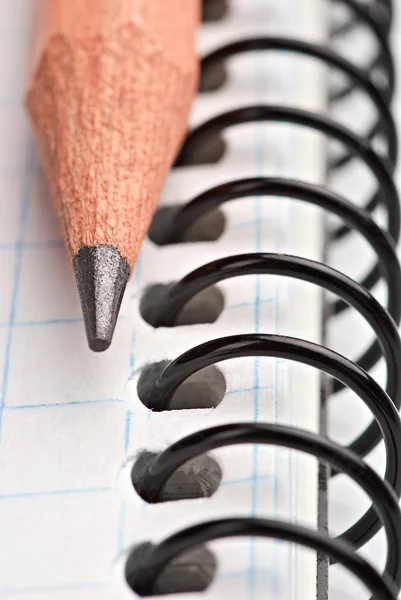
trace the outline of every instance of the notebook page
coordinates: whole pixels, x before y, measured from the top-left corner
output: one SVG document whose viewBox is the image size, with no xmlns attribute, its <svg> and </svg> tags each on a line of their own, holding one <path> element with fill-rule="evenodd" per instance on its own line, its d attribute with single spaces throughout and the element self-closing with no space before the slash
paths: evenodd
<svg viewBox="0 0 401 600">
<path fill-rule="evenodd" d="M 139 303 L 146 285 L 175 280 L 205 262 L 239 252 L 282 251 L 320 259 L 322 252 L 322 226 L 319 213 L 285 200 L 249 199 L 223 207 L 226 223 L 223 236 L 214 243 L 159 248 L 147 240 L 126 297 L 112 348 L 103 355 L 92 354 L 87 348 L 74 278 L 64 250 L 24 111 L 23 102 L 33 3 L 28 0 L 4 0 L 0 5 L 1 38 L 0 141 L 0 270 L 3 279 L 0 300 L 0 426 L 0 526 L 3 542 L 0 549 L 0 597 L 8 598 L 98 600 L 134 596 L 124 583 L 122 571 L 127 552 L 136 543 L 159 540 L 189 524 L 229 515 L 277 516 L 316 526 L 317 475 L 315 461 L 270 448 L 233 448 L 212 454 L 224 473 L 221 484 L 213 497 L 147 506 L 131 487 L 129 473 L 140 450 L 158 451 L 188 433 L 220 423 L 251 421 L 288 423 L 318 431 L 319 378 L 316 373 L 277 360 L 245 359 L 219 364 L 227 388 L 218 409 L 150 413 L 138 400 L 136 386 L 141 367 L 151 362 L 171 358 L 202 341 L 220 336 L 253 331 L 282 333 L 320 340 L 320 294 L 311 287 L 268 276 L 226 281 L 221 287 L 225 307 L 215 324 L 152 330 L 139 315 Z M 322 179 L 322 140 L 288 126 L 250 126 L 235 128 L 227 133 L 228 151 L 219 165 L 178 170 L 170 175 L 160 203 L 166 204 L 181 202 L 210 186 L 233 178 L 264 174 L 288 175 L 315 181 Z M 265 597 L 309 599 L 315 597 L 315 556 L 284 544 L 243 540 L 210 544 L 219 564 L 213 585 L 202 597 L 260 598 Z M 232 60 L 225 89 L 196 99 L 191 119 L 193 125 L 222 110 L 251 103 L 289 103 L 320 110 L 326 99 L 318 93 L 325 74 L 305 60 L 251 55 Z M 229 17 L 220 23 L 205 25 L 199 36 L 200 51 L 205 52 L 228 40 L 264 32 L 284 32 L 312 40 L 326 37 L 325 2 L 315 1 L 232 0 Z"/>
</svg>

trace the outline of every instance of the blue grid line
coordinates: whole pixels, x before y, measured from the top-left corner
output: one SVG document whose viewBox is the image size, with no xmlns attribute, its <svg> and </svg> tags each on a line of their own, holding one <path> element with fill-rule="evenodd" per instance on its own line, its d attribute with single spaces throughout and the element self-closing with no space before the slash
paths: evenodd
<svg viewBox="0 0 401 600">
<path fill-rule="evenodd" d="M 275 252 L 281 253 L 281 241 L 282 221 L 283 215 L 282 211 L 283 205 L 282 199 L 276 199 L 276 217 L 275 221 L 276 227 Z M 278 487 L 278 460 L 279 452 L 286 449 L 275 446 L 274 451 L 274 486 L 273 496 L 274 516 L 277 517 L 279 488 Z M 277 423 L 279 415 L 279 396 L 280 392 L 279 381 L 279 365 L 284 359 L 275 358 L 275 399 L 274 422 Z M 276 277 L 275 286 L 275 334 L 277 335 L 280 330 L 280 277 Z M 275 156 L 278 175 L 282 174 L 283 167 L 281 150 L 279 146 Z M 277 573 L 278 553 L 279 540 L 274 540 L 273 557 L 274 572 Z M 276 71 L 277 78 L 280 78 L 281 73 Z M 279 140 L 283 141 L 283 135 L 282 133 Z M 277 578 L 274 583 L 277 585 Z M 287 77 L 287 73 L 284 75 Z"/>
<path fill-rule="evenodd" d="M 54 490 L 31 492 L 25 492 L 4 494 L 0 494 L 0 500 L 18 499 L 33 498 L 42 498 L 56 496 L 83 494 L 103 493 L 114 492 L 116 488 L 110 487 L 98 487 L 94 488 L 76 488 L 78 489 L 70 488 L 66 489 Z"/>
<path fill-rule="evenodd" d="M 135 368 L 135 354 L 134 350 L 136 341 L 136 333 L 135 330 L 132 334 L 131 339 L 131 348 L 129 360 L 129 363 L 130 375 Z"/>
<path fill-rule="evenodd" d="M 124 533 L 126 517 L 126 504 L 124 500 L 120 500 L 119 509 L 118 520 L 117 543 L 118 552 L 121 553 L 124 547 Z M 124 455 L 126 456 L 128 452 L 129 447 L 129 443 L 131 431 L 131 416 L 132 414 L 130 410 L 127 410 L 125 416 L 124 439 Z M 131 364 L 131 358 L 133 355 L 133 346 L 131 346 L 130 361 Z M 135 336 L 133 336 L 131 340 L 135 340 Z"/>
<path fill-rule="evenodd" d="M 118 514 L 117 535 L 117 547 L 119 554 L 123 551 L 125 542 L 124 537 L 126 518 L 126 503 L 122 499 L 119 504 Z M 129 443 L 132 432 L 132 411 L 127 408 L 125 416 L 124 438 L 123 442 L 124 450 L 124 456 L 127 455 L 129 448 Z M 135 365 L 136 359 L 135 355 L 136 343 L 136 332 L 134 328 L 131 335 L 131 340 L 129 358 L 129 381 L 132 380 L 132 373 L 135 369 Z M 138 290 L 140 286 L 142 257 L 142 252 L 140 252 L 135 268 L 135 285 Z"/>
<path fill-rule="evenodd" d="M 104 487 L 80 488 L 72 488 L 49 490 L 8 493 L 0 494 L 0 500 L 28 499 L 33 498 L 41 498 L 72 495 L 93 494 L 116 492 L 116 488 L 111 486 L 102 486 Z M 253 476 L 243 478 L 223 480 L 220 482 L 219 487 L 224 487 L 228 486 L 248 483 L 254 480 Z M 270 480 L 274 477 L 270 472 L 266 474 L 258 474 L 257 477 L 258 481 Z M 125 502 L 122 503 L 125 508 Z"/>
<path fill-rule="evenodd" d="M 8 384 L 11 356 L 11 351 L 13 335 L 13 328 L 15 320 L 20 279 L 23 250 L 22 246 L 27 222 L 29 202 L 29 191 L 31 180 L 31 170 L 34 157 L 33 146 L 33 140 L 29 137 L 27 144 L 26 156 L 24 170 L 24 183 L 22 187 L 21 209 L 20 210 L 18 240 L 15 251 L 14 280 L 12 293 L 6 344 L 6 349 L 3 370 L 2 386 L 0 400 L 0 442 L 1 440 L 1 435 L 3 419 L 3 412 L 6 402 L 6 397 L 8 389 Z"/>
<path fill-rule="evenodd" d="M 131 429 L 131 416 L 132 414 L 130 410 L 127 410 L 125 420 L 125 428 L 124 432 L 125 436 L 124 441 L 124 453 L 127 454 L 129 446 L 129 442 Z"/>
<path fill-rule="evenodd" d="M 64 324 L 71 324 L 83 322 L 83 317 L 73 317 L 69 318 L 57 318 L 44 320 L 32 321 L 17 321 L 13 323 L 13 328 L 20 327 L 25 327 L 53 325 Z M 0 323 L 0 328 L 5 328 L 9 327 L 9 322 Z M 117 320 L 120 321 L 124 320 L 124 315 L 119 315 Z"/>
<path fill-rule="evenodd" d="M 269 480 L 273 478 L 273 474 L 266 474 L 262 475 L 258 475 L 255 477 L 251 476 L 242 478 L 229 480 L 225 480 L 221 481 L 219 485 L 221 486 L 225 486 L 237 484 L 247 483 L 252 482 L 257 478 L 259 481 L 264 480 Z"/>
<path fill-rule="evenodd" d="M 60 402 L 52 403 L 33 404 L 19 405 L 8 405 L 4 406 L 4 410 L 24 410 L 31 409 L 52 408 L 65 407 L 77 405 L 81 406 L 82 405 L 94 404 L 107 403 L 122 403 L 125 401 L 120 398 L 106 398 L 102 399 L 91 399 L 79 401 Z"/>
<path fill-rule="evenodd" d="M 118 511 L 117 528 L 117 550 L 119 554 L 123 551 L 125 543 L 124 537 L 126 517 L 126 502 L 120 499 Z M 132 414 L 130 410 L 127 410 L 125 416 L 124 439 L 124 456 L 126 456 L 129 448 L 129 443 L 131 432 L 131 416 Z"/>
<path fill-rule="evenodd" d="M 230 395 L 232 394 L 252 392 L 255 393 L 256 388 L 258 388 L 258 390 L 266 390 L 273 389 L 276 387 L 272 384 L 268 384 L 270 385 L 262 385 L 264 386 L 256 385 L 252 386 L 254 387 L 248 388 L 240 388 L 228 391 L 225 392 L 224 396 Z"/>
<path fill-rule="evenodd" d="M 266 391 L 267 390 L 271 390 L 275 388 L 275 384 L 270 384 L 268 385 L 259 385 L 255 386 L 255 385 L 249 388 L 236 388 L 232 390 L 229 390 L 224 393 L 224 397 L 228 395 L 232 395 L 242 393 L 255 393 L 256 387 L 257 387 L 259 391 L 262 390 Z M 137 374 L 133 375 L 135 376 L 129 378 L 130 381 L 135 381 L 137 378 Z M 149 409 L 147 409 L 151 412 L 153 411 Z"/>
<path fill-rule="evenodd" d="M 239 308 L 242 308 L 250 306 L 253 307 L 255 306 L 255 302 L 243 302 L 241 303 L 229 305 L 225 307 L 225 310 L 231 310 Z M 268 298 L 259 300 L 259 305 L 264 304 L 270 304 L 274 302 L 274 298 L 270 297 Z"/>
<path fill-rule="evenodd" d="M 251 500 L 251 516 L 255 516 L 257 512 L 258 492 L 258 484 L 257 480 L 258 468 L 258 444 L 253 445 Z M 255 539 L 251 538 L 250 542 L 248 584 L 249 589 L 250 599 L 253 600 L 255 593 L 256 574 L 255 567 L 256 552 Z M 263 175 L 264 169 L 264 130 L 258 126 L 256 133 L 255 147 L 256 153 L 255 160 L 258 166 L 259 175 Z M 261 252 L 262 230 L 262 223 L 263 209 L 261 199 L 259 196 L 255 201 L 256 221 L 256 228 L 255 232 L 256 244 L 256 252 Z M 253 401 L 254 405 L 253 420 L 257 423 L 259 416 L 259 364 L 260 358 L 256 356 L 254 364 L 254 394 Z M 260 329 L 260 276 L 256 275 L 256 282 L 255 297 L 254 330 L 257 334 Z M 255 92 L 260 92 L 258 84 L 261 82 L 265 84 L 264 72 L 260 74 L 257 61 L 255 64 Z M 256 0 L 258 7 L 261 1 Z"/>
<path fill-rule="evenodd" d="M 251 516 L 255 516 L 257 512 L 258 491 L 258 480 L 257 476 L 258 468 L 258 444 L 253 444 L 253 454 L 251 497 Z M 249 586 L 251 599 L 255 597 L 255 581 L 256 577 L 255 564 L 256 554 L 255 539 L 251 537 L 250 544 L 249 569 Z M 253 396 L 254 410 L 253 418 L 254 422 L 258 422 L 259 412 L 259 366 L 260 358 L 256 356 L 254 364 L 254 392 Z M 256 279 L 255 304 L 254 329 L 255 333 L 259 333 L 260 309 L 259 301 L 260 295 L 260 275 Z M 261 220 L 257 229 L 256 250 L 260 252 L 261 242 Z M 258 213 L 261 219 L 261 207 L 260 198 L 256 202 Z"/>
</svg>

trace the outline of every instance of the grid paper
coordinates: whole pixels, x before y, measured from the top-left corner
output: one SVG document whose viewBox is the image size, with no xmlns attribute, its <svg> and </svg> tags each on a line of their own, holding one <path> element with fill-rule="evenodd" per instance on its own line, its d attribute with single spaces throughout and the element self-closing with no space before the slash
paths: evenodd
<svg viewBox="0 0 401 600">
<path fill-rule="evenodd" d="M 0 300 L 0 525 L 3 540 L 0 565 L 0 597 L 99 599 L 129 595 L 122 580 L 121 569 L 127 549 L 137 541 L 156 540 L 190 522 L 221 514 L 221 501 L 237 514 L 299 514 L 307 521 L 301 490 L 291 490 L 298 482 L 293 471 L 300 468 L 297 458 L 286 452 L 254 448 L 215 453 L 225 473 L 216 497 L 197 501 L 193 510 L 190 501 L 148 507 L 136 499 L 127 477 L 135 453 L 142 448 L 159 449 L 189 432 L 220 422 L 244 420 L 267 420 L 316 426 L 316 413 L 299 408 L 290 383 L 305 378 L 315 389 L 308 398 L 317 411 L 317 377 L 279 361 L 246 360 L 221 366 L 227 382 L 226 398 L 213 416 L 151 415 L 137 403 L 135 381 L 139 368 L 149 361 L 171 358 L 202 340 L 252 330 L 284 333 L 319 334 L 317 318 L 300 323 L 299 315 L 288 299 L 295 291 L 305 298 L 305 291 L 279 278 L 267 277 L 225 282 L 225 310 L 214 325 L 151 331 L 139 317 L 138 302 L 151 273 L 158 281 L 179 276 L 211 259 L 244 251 L 273 250 L 297 251 L 312 256 L 319 255 L 321 243 L 317 230 L 305 241 L 303 227 L 317 216 L 278 199 L 268 205 L 260 198 L 247 200 L 224 209 L 227 221 L 225 234 L 217 244 L 157 249 L 146 241 L 126 297 L 112 349 L 100 357 L 87 350 L 75 283 L 50 206 L 23 107 L 23 96 L 32 4 L 29 0 L 0 0 L 1 40 L 5 49 L 1 54 L 0 142 L 0 270 L 3 279 Z M 171 173 L 161 202 L 183 201 L 227 177 L 268 172 L 278 174 L 319 173 L 316 155 L 298 152 L 307 139 L 315 149 L 317 142 L 288 128 L 250 127 L 239 132 L 228 132 L 229 152 L 222 165 Z M 305 74 L 313 89 L 317 71 L 283 59 L 266 60 L 252 55 L 230 66 L 229 90 L 196 100 L 192 123 L 234 103 L 273 102 L 293 95 L 296 82 L 300 102 L 320 102 L 300 84 Z M 276 576 L 288 568 L 298 574 L 303 555 L 280 544 L 261 544 L 247 540 L 218 547 L 219 567 L 215 590 L 227 591 L 239 598 L 259 598 L 269 589 L 289 598 L 288 579 Z M 306 0 L 301 8 L 297 0 L 234 2 L 232 23 L 205 26 L 200 38 L 201 48 L 254 31 L 256 14 L 259 30 L 295 32 L 310 39 L 321 23 L 316 0 Z M 159 274 L 151 265 L 160 264 L 160 255 L 169 267 Z M 308 289 L 311 309 L 318 307 L 316 293 Z M 153 433 L 160 425 L 166 430 L 154 443 Z M 180 273 L 171 272 L 179 256 Z M 314 584 L 313 572 L 306 586 Z M 185 506 L 185 516 L 176 520 Z M 313 507 L 308 517 L 315 519 Z"/>
</svg>

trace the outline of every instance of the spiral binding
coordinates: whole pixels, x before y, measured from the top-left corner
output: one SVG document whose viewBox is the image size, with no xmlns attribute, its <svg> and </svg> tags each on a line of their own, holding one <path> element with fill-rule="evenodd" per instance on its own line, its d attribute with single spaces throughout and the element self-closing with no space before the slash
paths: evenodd
<svg viewBox="0 0 401 600">
<path fill-rule="evenodd" d="M 286 426 L 256 423 L 241 423 L 210 428 L 182 439 L 157 456 L 144 473 L 145 500 L 152 503 L 162 501 L 164 487 L 173 473 L 188 460 L 214 449 L 236 444 L 272 444 L 306 452 L 329 464 L 332 476 L 345 472 L 368 494 L 373 504 L 360 519 L 338 538 L 279 521 L 253 518 L 228 519 L 208 522 L 180 531 L 153 548 L 140 563 L 129 556 L 126 566 L 126 578 L 133 590 L 144 596 L 154 593 L 155 581 L 168 564 L 181 553 L 211 540 L 245 535 L 278 538 L 309 547 L 343 565 L 364 583 L 375 599 L 395 600 L 401 588 L 401 514 L 398 504 L 401 492 L 401 423 L 398 413 L 401 403 L 401 345 L 397 327 L 401 318 L 401 269 L 395 251 L 400 233 L 400 202 L 393 178 L 397 157 L 397 135 L 391 111 L 391 102 L 394 91 L 394 65 L 389 46 L 389 37 L 393 16 L 393 0 L 375 0 L 367 4 L 361 0 L 332 0 L 349 8 L 352 17 L 332 34 L 339 36 L 362 24 L 370 29 L 378 42 L 378 54 L 368 66 L 359 68 L 329 48 L 303 41 L 270 36 L 242 40 L 223 46 L 203 58 L 201 88 L 208 74 L 231 56 L 246 52 L 279 50 L 313 58 L 341 72 L 350 83 L 332 95 L 333 102 L 350 94 L 357 88 L 362 89 L 376 107 L 377 119 L 363 138 L 329 118 L 298 109 L 263 105 L 246 107 L 224 113 L 210 119 L 189 133 L 176 161 L 176 166 L 198 163 L 205 140 L 217 139 L 226 128 L 253 121 L 287 122 L 321 132 L 329 139 L 341 142 L 347 152 L 330 167 L 337 170 L 355 157 L 363 161 L 377 180 L 377 190 L 362 209 L 323 186 L 275 177 L 257 177 L 232 181 L 208 190 L 177 209 L 165 222 L 159 244 L 179 243 L 190 226 L 206 213 L 229 201 L 264 195 L 264 201 L 280 196 L 315 205 L 340 218 L 343 224 L 333 235 L 334 240 L 356 230 L 370 244 L 377 257 L 376 265 L 359 283 L 323 264 L 299 257 L 264 253 L 238 255 L 215 261 L 195 270 L 167 290 L 158 305 L 154 326 L 172 327 L 184 305 L 200 291 L 225 279 L 252 274 L 278 275 L 308 281 L 338 296 L 332 312 L 339 313 L 350 307 L 355 308 L 373 328 L 377 339 L 355 363 L 323 346 L 295 338 L 264 334 L 236 335 L 209 341 L 186 352 L 171 362 L 154 383 L 151 393 L 151 408 L 156 411 L 166 410 L 177 388 L 193 373 L 223 360 L 248 356 L 270 356 L 283 358 L 312 366 L 335 379 L 334 393 L 345 386 L 354 391 L 372 412 L 374 419 L 360 436 L 347 447 L 341 447 L 324 437 Z M 388 547 L 386 566 L 381 575 L 355 552 L 384 526 Z M 386 450 L 386 469 L 383 481 L 362 459 L 383 438 Z M 385 392 L 368 373 L 382 356 L 387 364 L 387 382 Z M 369 291 L 382 278 L 388 289 L 387 308 L 382 307 Z M 379 227 L 370 214 L 379 205 L 383 206 L 387 216 L 386 229 Z M 213 13 L 211 1 L 205 3 L 205 14 L 210 18 L 222 18 L 225 2 Z M 373 143 L 379 134 L 386 142 L 385 155 L 379 154 Z"/>
</svg>

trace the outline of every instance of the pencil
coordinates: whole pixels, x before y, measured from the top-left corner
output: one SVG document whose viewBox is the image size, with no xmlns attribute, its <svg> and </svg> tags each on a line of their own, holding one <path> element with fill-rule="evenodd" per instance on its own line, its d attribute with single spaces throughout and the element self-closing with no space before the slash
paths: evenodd
<svg viewBox="0 0 401 600">
<path fill-rule="evenodd" d="M 47 0 L 37 23 L 32 60 L 32 74 L 27 93 L 27 107 L 65 242 L 75 273 L 89 346 L 93 351 L 103 351 L 110 345 L 126 284 L 131 274 L 163 184 L 185 134 L 189 109 L 198 82 L 198 61 L 195 49 L 196 28 L 200 19 L 200 0 Z"/>
</svg>

